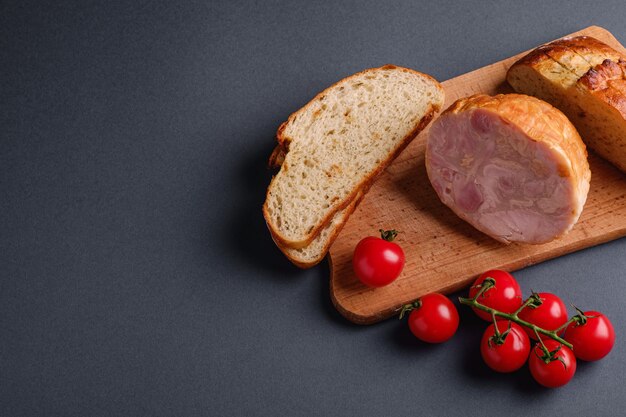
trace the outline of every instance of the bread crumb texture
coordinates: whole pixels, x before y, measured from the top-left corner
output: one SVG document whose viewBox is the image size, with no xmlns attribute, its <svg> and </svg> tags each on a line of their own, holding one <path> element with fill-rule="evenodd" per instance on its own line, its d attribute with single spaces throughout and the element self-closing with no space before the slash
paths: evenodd
<svg viewBox="0 0 626 417">
<path fill-rule="evenodd" d="M 340 81 L 321 93 L 305 106 L 290 117 L 279 129 L 278 140 L 286 151 L 281 169 L 270 184 L 264 208 L 267 223 L 273 233 L 282 243 L 295 248 L 306 246 L 336 211 L 347 206 L 360 186 L 378 171 L 415 130 L 424 116 L 440 108 L 443 102 L 443 91 L 437 82 L 429 76 L 404 68 L 387 66 L 361 72 Z"/>
</svg>

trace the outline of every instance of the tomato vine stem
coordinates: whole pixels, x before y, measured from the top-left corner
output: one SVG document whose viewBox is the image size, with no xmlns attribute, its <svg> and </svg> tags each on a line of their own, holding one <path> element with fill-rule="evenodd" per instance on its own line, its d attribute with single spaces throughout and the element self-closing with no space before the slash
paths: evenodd
<svg viewBox="0 0 626 417">
<path fill-rule="evenodd" d="M 477 301 L 482 294 L 490 288 L 495 287 L 496 283 L 494 279 L 489 277 L 482 282 L 480 289 L 473 298 L 459 297 L 459 303 L 488 313 L 494 317 L 499 317 L 526 327 L 536 332 L 549 337 L 571 349 L 573 348 L 572 344 L 559 336 L 558 333 L 570 323 L 576 320 L 576 317 L 572 317 L 565 325 L 558 329 L 553 331 L 547 330 L 521 319 L 518 315 L 524 308 L 536 302 L 536 298 L 534 294 L 526 300 L 518 310 L 512 313 L 505 313 L 490 307 L 484 305 Z"/>
<path fill-rule="evenodd" d="M 397 230 L 393 229 L 389 230 L 379 229 L 379 233 L 381 234 L 381 238 L 386 241 L 391 242 L 394 240 L 399 232 Z"/>
<path fill-rule="evenodd" d="M 399 319 L 402 319 L 404 316 L 406 314 L 413 310 L 420 308 L 422 304 L 420 299 L 417 300 L 413 302 L 402 306 L 400 312 Z"/>
</svg>

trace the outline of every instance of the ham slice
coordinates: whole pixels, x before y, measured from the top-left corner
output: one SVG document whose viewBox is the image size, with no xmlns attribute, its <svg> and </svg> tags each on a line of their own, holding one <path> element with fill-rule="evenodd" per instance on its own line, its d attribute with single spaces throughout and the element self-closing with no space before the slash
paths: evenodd
<svg viewBox="0 0 626 417">
<path fill-rule="evenodd" d="M 578 220 L 587 197 L 591 173 L 588 165 L 586 148 L 575 128 L 562 113 L 547 103 L 526 95 L 508 94 L 494 96 L 476 95 L 457 101 L 434 122 L 429 133 L 426 150 L 426 166 L 430 182 L 441 200 L 460 217 L 484 233 L 503 243 L 518 242 L 537 244 L 548 242 L 568 232 Z"/>
</svg>

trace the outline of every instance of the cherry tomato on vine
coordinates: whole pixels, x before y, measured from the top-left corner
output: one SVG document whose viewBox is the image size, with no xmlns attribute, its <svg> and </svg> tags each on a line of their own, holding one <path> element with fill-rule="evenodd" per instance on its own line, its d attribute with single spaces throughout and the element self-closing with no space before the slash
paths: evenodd
<svg viewBox="0 0 626 417">
<path fill-rule="evenodd" d="M 540 384 L 549 388 L 554 388 L 562 386 L 568 383 L 573 377 L 576 370 L 576 359 L 571 349 L 552 339 L 546 339 L 543 342 L 548 352 L 545 352 L 541 343 L 537 343 L 530 354 L 529 363 L 529 369 L 534 379 Z"/>
<path fill-rule="evenodd" d="M 518 324 L 504 320 L 498 320 L 497 323 L 498 334 L 496 334 L 496 328 L 493 323 L 486 329 L 483 335 L 480 346 L 481 354 L 486 364 L 492 369 L 498 372 L 506 373 L 515 371 L 521 368 L 526 362 L 528 358 L 530 350 L 530 341 L 527 335 L 522 328 Z"/>
<path fill-rule="evenodd" d="M 519 318 L 533 324 L 546 330 L 553 331 L 564 325 L 568 320 L 568 315 L 566 307 L 562 300 L 557 296 L 551 293 L 534 293 L 532 297 L 536 297 L 541 300 L 541 305 L 535 307 L 531 306 L 527 306 L 518 314 Z M 524 329 L 533 340 L 538 340 L 533 330 L 525 326 Z M 542 335 L 541 338 L 546 340 L 547 336 Z"/>
<path fill-rule="evenodd" d="M 356 247 L 353 256 L 353 266 L 356 276 L 366 285 L 372 287 L 381 287 L 389 284 L 395 280 L 400 274 L 405 263 L 405 256 L 401 247 L 392 241 L 398 233 L 394 230 L 386 231 L 380 230 L 381 234 L 381 238 L 375 237 L 366 237 L 359 242 Z"/>
<path fill-rule="evenodd" d="M 611 350 L 615 341 L 615 333 L 612 324 L 604 314 L 594 311 L 587 311 L 583 313 L 579 311 L 580 320 L 569 324 L 565 331 L 564 339 L 572 344 L 575 356 L 579 359 L 587 361 L 596 361 L 606 356 Z"/>
<path fill-rule="evenodd" d="M 419 339 L 425 342 L 432 343 L 441 343 L 451 338 L 455 333 L 459 324 L 459 316 L 456 308 L 452 302 L 445 296 L 437 293 L 432 293 L 424 296 L 414 303 L 404 306 L 399 318 L 402 318 L 405 312 L 410 311 L 408 322 L 411 332 Z"/>
<path fill-rule="evenodd" d="M 483 292 L 477 300 L 481 304 L 490 307 L 505 313 L 514 313 L 522 304 L 522 292 L 518 283 L 512 275 L 505 271 L 501 270 L 489 270 L 480 275 L 473 284 L 470 289 L 469 298 L 473 298 L 480 290 L 484 281 L 489 277 L 495 280 L 495 286 L 490 288 Z M 476 309 L 473 310 L 478 316 L 487 321 L 492 321 L 492 317 L 489 313 Z"/>
</svg>

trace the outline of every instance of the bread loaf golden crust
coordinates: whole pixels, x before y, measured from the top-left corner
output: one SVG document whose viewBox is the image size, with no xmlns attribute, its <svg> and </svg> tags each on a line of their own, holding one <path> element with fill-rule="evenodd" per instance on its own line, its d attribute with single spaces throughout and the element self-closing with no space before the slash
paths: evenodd
<svg viewBox="0 0 626 417">
<path fill-rule="evenodd" d="M 597 65 L 606 59 L 617 61 L 624 56 L 609 46 L 594 38 L 587 36 L 579 36 L 575 37 L 564 38 L 550 43 L 551 44 L 544 45 L 549 49 L 561 48 L 568 51 L 572 51 L 586 60 L 591 67 Z"/>
<path fill-rule="evenodd" d="M 600 64 L 588 70 L 579 80 L 580 85 L 588 89 L 591 94 L 615 108 L 626 120 L 626 80 L 623 73 L 626 69 L 626 61 L 621 59 L 617 62 L 606 59 Z"/>
<path fill-rule="evenodd" d="M 533 95 L 549 102 L 564 112 L 574 124 L 588 146 L 626 173 L 626 56 L 592 37 L 583 36 L 571 38 L 566 38 L 538 47 L 515 63 L 507 72 L 507 80 L 517 92 Z"/>
</svg>

